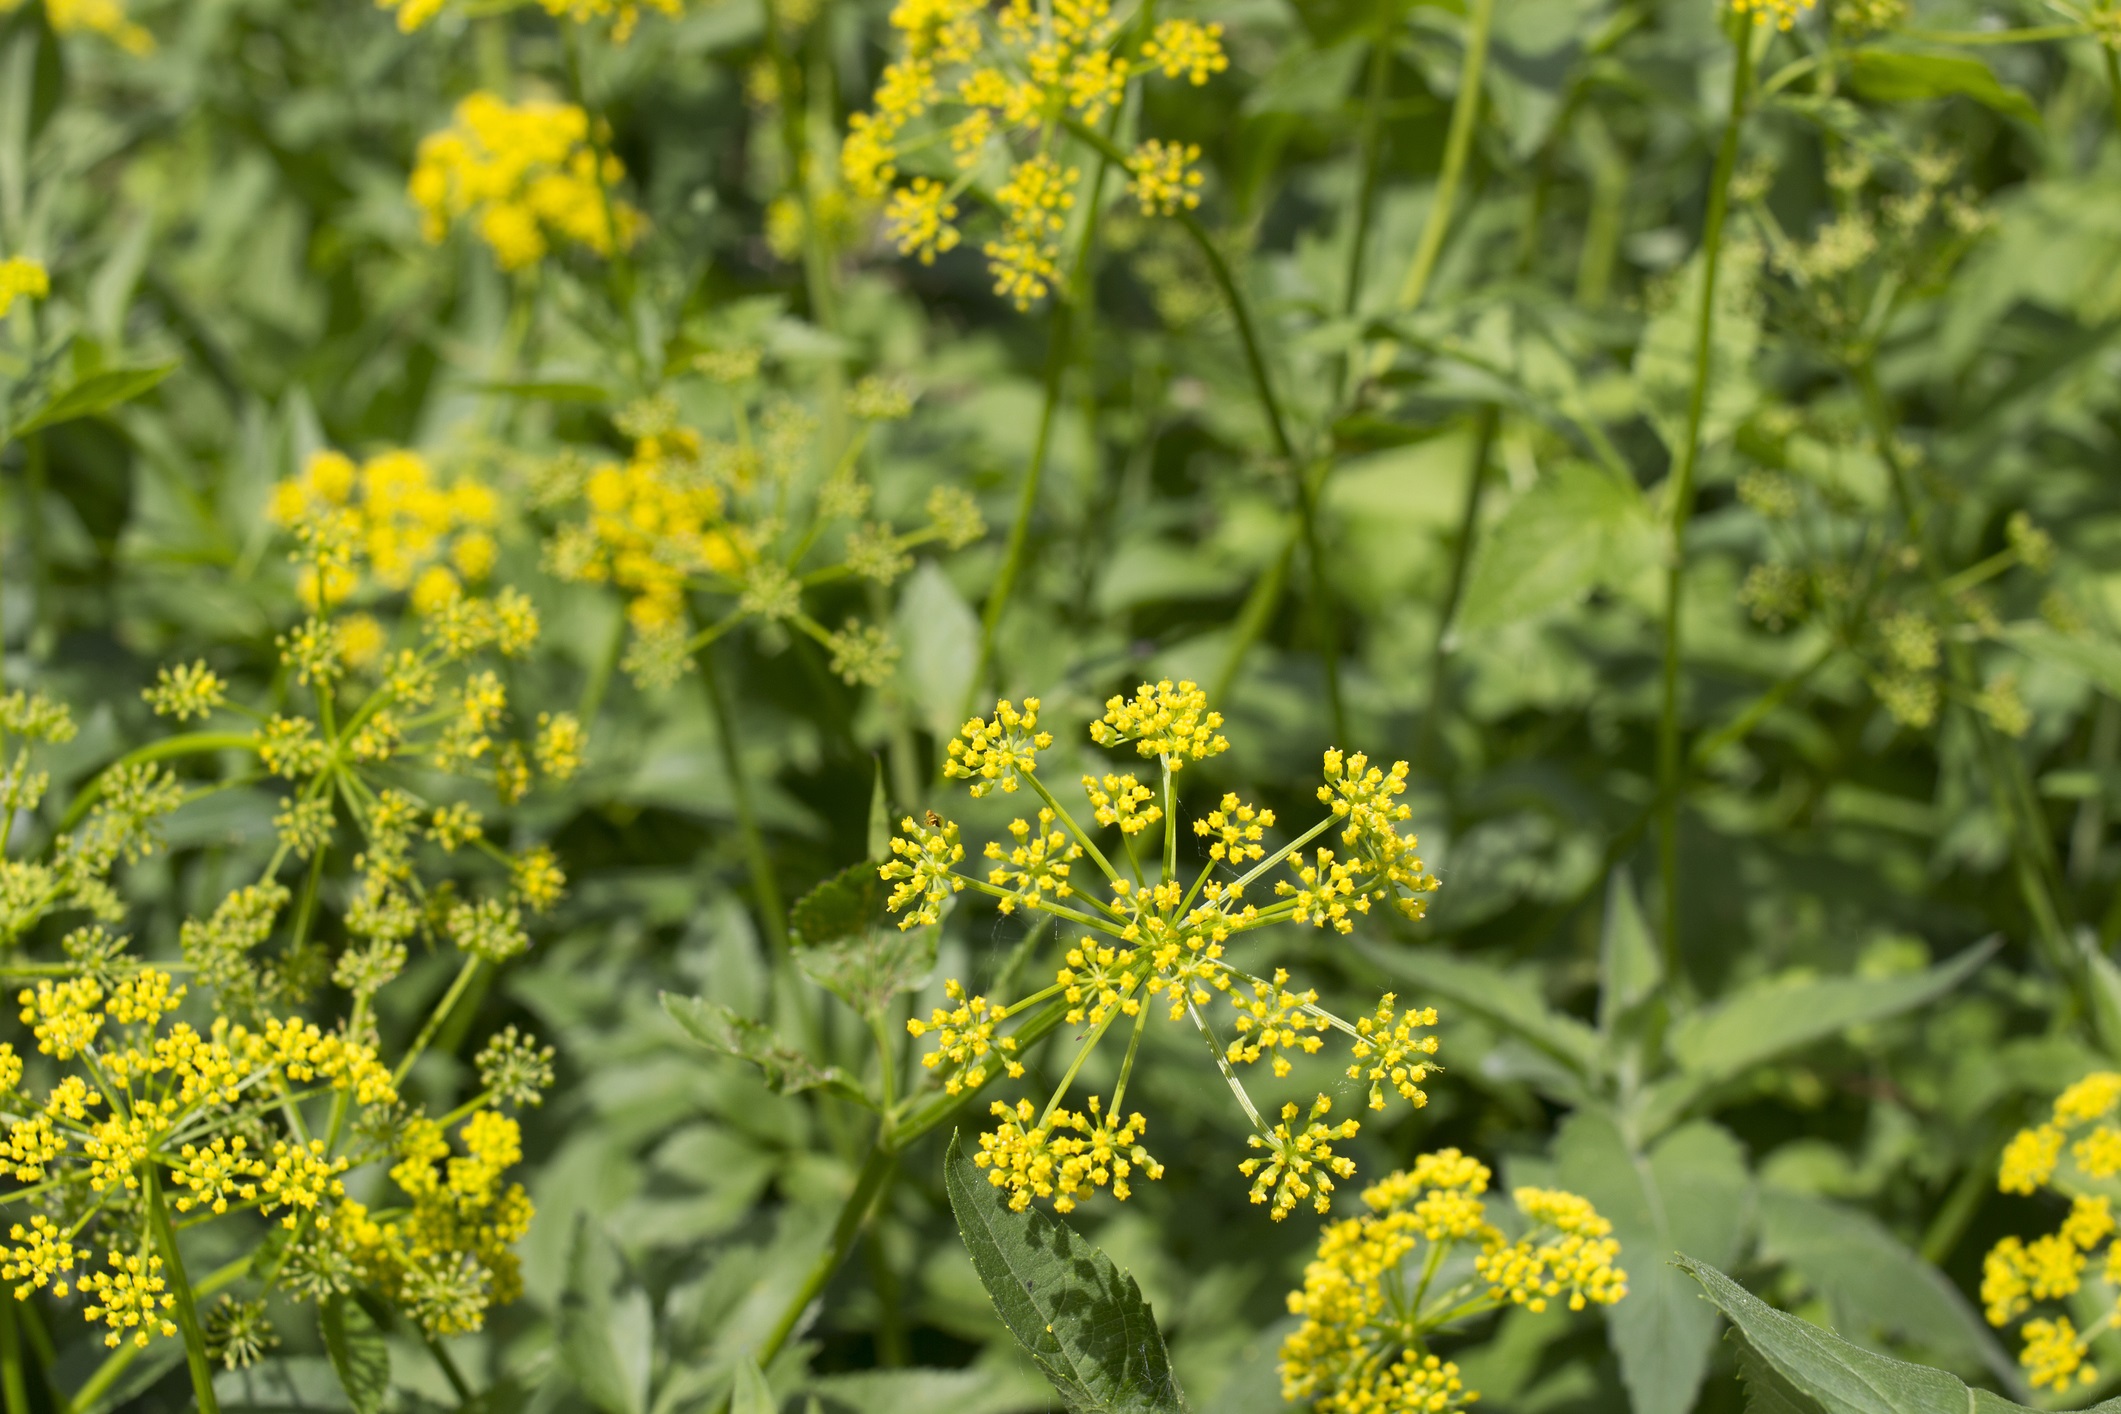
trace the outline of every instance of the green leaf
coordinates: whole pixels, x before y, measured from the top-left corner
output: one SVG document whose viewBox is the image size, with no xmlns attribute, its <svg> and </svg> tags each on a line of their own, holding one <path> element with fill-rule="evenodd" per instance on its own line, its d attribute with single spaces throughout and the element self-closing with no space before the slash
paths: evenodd
<svg viewBox="0 0 2121 1414">
<path fill-rule="evenodd" d="M 1036 1209 L 1014 1212 L 953 1135 L 946 1158 L 945 1185 L 961 1233 L 981 1281 L 1002 1320 L 1076 1414 L 1176 1414 L 1186 1407 L 1170 1369 L 1163 1338 L 1134 1280 L 1062 1222 Z"/>
<path fill-rule="evenodd" d="M 1779 1379 L 1771 1393 L 1778 1402 L 1759 1407 L 1777 1414 L 1793 1409 L 1807 1414 L 2001 1414 L 2026 1408 L 1989 1392 L 1972 1390 L 1950 1374 L 1870 1352 L 1798 1317 L 1773 1309 L 1740 1287 L 1713 1264 L 1681 1254 L 1674 1269 L 1699 1282 L 1711 1302 L 1727 1316 L 1762 1362 L 1772 1367 Z M 2121 1414 L 2121 1398 L 2100 1403 L 2084 1414 Z"/>
<path fill-rule="evenodd" d="M 875 864 L 865 859 L 811 890 L 795 906 L 790 917 L 796 966 L 866 1017 L 876 1017 L 897 993 L 917 987 L 933 969 L 939 931 L 928 926 L 904 931 L 886 920 L 884 902 L 887 891 Z"/>
<path fill-rule="evenodd" d="M 1651 997 L 1663 978 L 1661 958 L 1642 913 L 1637 893 L 1625 868 L 1616 868 L 1609 877 L 1600 953 L 1599 1027 L 1609 1036 L 1614 1034 L 1624 1018 Z"/>
<path fill-rule="evenodd" d="M 608 1235 L 584 1213 L 578 1215 L 569 1252 L 567 1284 L 561 1294 L 557 1333 L 559 1361 L 584 1398 L 604 1414 L 647 1414 L 654 1319 L 645 1292 L 626 1274 L 624 1262 Z"/>
<path fill-rule="evenodd" d="M 1509 507 L 1493 530 L 1484 536 L 1453 629 L 1458 633 L 1494 628 L 1574 603 L 1595 587 L 1628 577 L 1655 551 L 1655 529 L 1637 486 L 1589 462 L 1565 461 Z"/>
<path fill-rule="evenodd" d="M 550 402 L 607 405 L 615 399 L 613 393 L 604 386 L 584 381 L 558 380 L 479 381 L 470 385 L 470 391 Z"/>
<path fill-rule="evenodd" d="M 1849 1027 L 1890 1017 L 1922 1005 L 1955 988 L 1991 957 L 1999 944 L 1993 940 L 1922 972 L 1877 979 L 1842 977 L 1791 982 L 1772 980 L 1746 989 L 1685 1019 L 1674 1028 L 1667 1042 L 1675 1061 L 1694 1078 L 1711 1082 L 1726 1079 L 1782 1053 L 1842 1032 Z"/>
<path fill-rule="evenodd" d="M 333 1369 L 355 1414 L 376 1414 L 382 1407 L 390 1386 L 390 1357 L 384 1335 L 373 1319 L 355 1298 L 339 1293 L 322 1302 L 318 1311 L 320 1333 Z"/>
<path fill-rule="evenodd" d="M 1965 96 L 2004 115 L 2038 126 L 2042 120 L 2031 99 L 2021 90 L 2001 82 L 1983 61 L 1964 55 L 1928 54 L 1867 47 L 1850 54 L 1849 74 L 1852 87 L 1860 96 L 1875 102 L 1921 101 L 1954 96 Z"/>
<path fill-rule="evenodd" d="M 836 1066 L 820 1065 L 800 1051 L 785 1044 L 767 1024 L 742 1015 L 727 1006 L 697 997 L 683 997 L 662 993 L 663 1009 L 694 1039 L 707 1047 L 755 1064 L 764 1075 L 768 1089 L 777 1094 L 793 1094 L 812 1089 L 828 1089 L 868 1104 L 868 1096 Z"/>
<path fill-rule="evenodd" d="M 900 598 L 894 627 L 897 640 L 905 647 L 900 677 L 920 711 L 920 720 L 940 741 L 953 738 L 963 723 L 977 665 L 981 623 L 942 569 L 932 561 L 924 560 L 908 579 Z"/>
<path fill-rule="evenodd" d="M 141 396 L 159 384 L 180 366 L 181 360 L 171 360 L 163 363 L 141 367 L 105 369 L 85 375 L 56 395 L 41 409 L 13 429 L 16 436 L 69 421 L 98 414 Z"/>
<path fill-rule="evenodd" d="M 875 863 L 862 860 L 811 889 L 794 904 L 789 917 L 790 929 L 800 940 L 801 945 L 816 947 L 863 937 L 884 915 L 886 888 Z"/>
<path fill-rule="evenodd" d="M 1977 1312 L 1951 1281 L 1867 1212 L 1814 1195 L 1767 1189 L 1759 1203 L 1760 1257 L 1784 1264 L 1826 1302 L 1838 1328 L 1860 1337 L 1877 1331 L 1969 1368 L 1985 1367 L 2006 1383 L 2022 1381 L 2021 1373 Z"/>
<path fill-rule="evenodd" d="M 351 1406 L 330 1360 L 318 1356 L 270 1357 L 238 1371 L 215 1371 L 213 1387 L 224 1414 L 316 1414 L 344 1414 Z M 181 1359 L 181 1350 L 173 1345 L 173 1359 Z"/>
<path fill-rule="evenodd" d="M 1727 1337 L 1734 1348 L 1739 1376 L 1745 1388 L 1747 1414 L 1825 1414 L 1819 1404 L 1788 1381 L 1734 1328 Z"/>
<path fill-rule="evenodd" d="M 1706 1375 L 1715 1340 L 1716 1318 L 1670 1261 L 1679 1250 L 1714 1251 L 1723 1262 L 1735 1261 L 1743 1250 L 1751 1216 L 1752 1183 L 1739 1143 L 1723 1128 L 1701 1120 L 1673 1131 L 1645 1154 L 1629 1145 L 1613 1115 L 1602 1109 L 1583 1109 L 1569 1116 L 1558 1134 L 1554 1150 L 1559 1184 L 1586 1197 L 1612 1224 L 1630 1289 L 1626 1299 L 1606 1310 L 1610 1337 L 1635 1414 L 1687 1414 Z"/>
<path fill-rule="evenodd" d="M 1710 375 L 1701 429 L 1701 445 L 1706 450 L 1734 435 L 1752 414 L 1761 394 L 1751 368 L 1761 342 L 1760 309 L 1756 294 L 1760 257 L 1756 251 L 1725 243 L 1715 292 L 1710 353 Z M 1676 298 L 1653 316 L 1645 328 L 1632 366 L 1649 419 L 1668 448 L 1678 446 L 1686 425 L 1695 374 L 1703 259 L 1698 250 L 1677 275 Z"/>
<path fill-rule="evenodd" d="M 778 1414 L 779 1405 L 765 1376 L 754 1358 L 747 1356 L 737 1365 L 730 1409 L 730 1414 Z"/>
<path fill-rule="evenodd" d="M 2002 638 L 2038 663 L 2058 669 L 2089 682 L 2110 695 L 2121 697 L 2121 645 L 2094 635 L 2064 635 L 2044 622 L 2030 621 L 2007 625 L 2002 632 Z"/>
</svg>

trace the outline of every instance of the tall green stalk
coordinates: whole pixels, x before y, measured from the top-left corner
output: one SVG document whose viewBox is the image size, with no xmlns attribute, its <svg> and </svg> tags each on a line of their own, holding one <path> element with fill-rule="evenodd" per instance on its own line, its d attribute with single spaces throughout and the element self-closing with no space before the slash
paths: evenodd
<svg viewBox="0 0 2121 1414">
<path fill-rule="evenodd" d="M 1447 236 L 1477 126 L 1493 20 L 1494 0 L 1475 0 L 1468 22 L 1467 40 L 1437 185 L 1414 255 L 1398 292 L 1395 306 L 1403 313 L 1417 308 L 1425 296 Z"/>
<path fill-rule="evenodd" d="M 1731 17 L 1737 60 L 1726 121 L 1711 177 L 1703 239 L 1703 265 L 1693 351 L 1693 369 L 1684 430 L 1673 460 L 1669 496 L 1671 518 L 1665 591 L 1661 697 L 1657 744 L 1657 776 L 1660 800 L 1659 843 L 1662 901 L 1662 947 L 1667 977 L 1681 979 L 1679 940 L 1678 826 L 1682 757 L 1679 712 L 1681 611 L 1684 582 L 1686 529 L 1691 515 L 1702 430 L 1712 373 L 1715 297 L 1729 197 L 1754 70 L 1754 23 L 1742 14 Z"/>
</svg>

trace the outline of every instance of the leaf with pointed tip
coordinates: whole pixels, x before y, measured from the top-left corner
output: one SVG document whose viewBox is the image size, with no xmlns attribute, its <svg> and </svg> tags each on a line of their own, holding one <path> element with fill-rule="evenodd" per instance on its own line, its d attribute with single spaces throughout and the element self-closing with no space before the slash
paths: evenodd
<svg viewBox="0 0 2121 1414">
<path fill-rule="evenodd" d="M 46 405 L 15 428 L 16 436 L 69 421 L 98 414 L 143 395 L 159 384 L 181 365 L 179 359 L 141 367 L 105 369 L 87 374 L 52 398 Z"/>
<path fill-rule="evenodd" d="M 1676 1269 L 1700 1283 L 1710 1301 L 1731 1321 L 1759 1359 L 1775 1372 L 1762 1414 L 1985 1414 L 2016 1414 L 2025 1407 L 1984 1390 L 1972 1390 L 1948 1373 L 1867 1351 L 1812 1323 L 1766 1305 L 1712 1265 L 1682 1254 L 1673 1262 Z M 2121 1398 L 2097 1405 L 2083 1414 L 2121 1414 Z"/>
<path fill-rule="evenodd" d="M 376 1414 L 382 1407 L 390 1385 L 390 1356 L 382 1331 L 355 1298 L 337 1293 L 318 1306 L 319 1328 L 332 1366 L 356 1414 Z"/>
<path fill-rule="evenodd" d="M 1163 1338 L 1134 1280 L 1062 1222 L 1038 1210 L 1012 1211 L 986 1174 L 964 1152 L 958 1135 L 953 1134 L 945 1162 L 946 1190 L 975 1269 L 1002 1320 L 1076 1414 L 1182 1414 L 1186 1407 L 1172 1374 Z"/>
<path fill-rule="evenodd" d="M 886 922 L 884 903 L 887 892 L 873 861 L 858 862 L 816 887 L 795 904 L 790 920 L 795 962 L 803 972 L 863 1015 L 876 1017 L 896 994 L 916 988 L 933 969 L 939 931 L 927 926 L 904 931 Z"/>
</svg>

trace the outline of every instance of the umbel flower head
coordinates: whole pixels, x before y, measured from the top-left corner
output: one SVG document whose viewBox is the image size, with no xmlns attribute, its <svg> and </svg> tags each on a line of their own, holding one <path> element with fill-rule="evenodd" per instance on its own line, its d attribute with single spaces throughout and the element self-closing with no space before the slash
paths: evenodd
<svg viewBox="0 0 2121 1414">
<path fill-rule="evenodd" d="M 1458 1368 L 1429 1349 L 1432 1336 L 1508 1304 L 1538 1312 L 1560 1299 L 1572 1310 L 1618 1302 L 1626 1295 L 1626 1274 L 1615 1265 L 1620 1254 L 1607 1223 L 1584 1198 L 1556 1190 L 1519 1188 L 1512 1195 L 1520 1231 L 1513 1239 L 1491 1220 L 1486 1192 L 1492 1174 L 1485 1165 L 1453 1148 L 1420 1156 L 1411 1170 L 1396 1172 L 1361 1194 L 1367 1212 L 1326 1225 L 1301 1289 L 1288 1294 L 1288 1307 L 1302 1322 L 1283 1342 L 1280 1367 L 1285 1400 L 1311 1400 L 1320 1414 L 1442 1414 L 1474 1403 L 1479 1394 L 1464 1387 Z M 1448 1259 L 1459 1246 L 1475 1252 L 1471 1271 Z"/>
<path fill-rule="evenodd" d="M 533 496 L 560 518 L 545 547 L 546 566 L 562 580 L 609 585 L 626 597 L 626 614 L 635 636 L 625 665 L 645 686 L 667 686 L 685 672 L 694 653 L 744 623 L 797 631 L 825 649 L 836 672 L 852 685 L 883 686 L 896 672 L 899 650 L 884 627 L 849 618 L 838 631 L 827 627 L 811 610 L 819 592 L 857 578 L 887 587 L 914 566 L 914 551 L 933 544 L 958 549 L 984 535 L 985 526 L 969 496 L 955 487 L 935 486 L 926 500 L 927 524 L 907 531 L 871 514 L 872 489 L 858 471 L 876 425 L 906 417 L 911 397 L 891 380 L 864 377 L 847 396 L 842 410 L 857 426 L 836 455 L 823 445 L 821 416 L 809 407 L 760 388 L 760 356 L 746 351 L 704 355 L 695 366 L 713 390 L 688 379 L 674 391 L 725 403 L 729 436 L 711 437 L 682 420 L 678 398 L 670 392 L 629 405 L 614 420 L 633 445 L 625 460 L 591 459 L 573 451 L 539 469 Z"/>
<path fill-rule="evenodd" d="M 423 138 L 408 189 L 421 214 L 425 239 L 439 243 L 454 224 L 469 221 L 505 271 L 521 269 L 543 260 L 556 240 L 580 246 L 603 258 L 634 244 L 645 222 L 638 212 L 611 194 L 625 173 L 619 160 L 593 143 L 588 114 L 576 105 L 533 100 L 513 104 L 482 90 L 458 103 L 452 126 Z"/>
<path fill-rule="evenodd" d="M 982 0 L 900 0 L 890 15 L 899 48 L 879 79 L 870 111 L 853 115 L 841 154 L 841 175 L 855 195 L 884 203 L 886 233 L 901 252 L 927 263 L 960 245 L 959 198 L 973 193 L 989 201 L 999 217 L 997 231 L 981 245 L 998 293 L 1023 309 L 1044 298 L 1059 277 L 1060 237 L 1075 206 L 1084 169 L 1054 151 L 1071 124 L 1097 124 L 1121 104 L 1130 81 L 1155 73 L 1201 86 L 1227 67 L 1220 25 L 1167 17 L 1150 32 L 1123 28 L 1106 0 L 1076 0 L 1054 7 L 1010 0 L 992 12 Z M 1199 205 L 1199 147 L 1150 138 L 1125 161 L 1129 189 L 1148 215 L 1167 215 Z M 901 174 L 899 163 L 947 145 L 949 157 L 936 171 Z"/>
<path fill-rule="evenodd" d="M 1282 1104 L 1278 1121 L 1263 1119 L 1238 1073 L 1263 1061 L 1278 1081 L 1338 1033 L 1350 1050 L 1344 1078 L 1376 1112 L 1398 1099 L 1422 1108 L 1436 1050 L 1436 1011 L 1383 996 L 1373 1014 L 1350 1023 L 1320 1005 L 1317 992 L 1294 987 L 1285 969 L 1263 978 L 1237 967 L 1225 954 L 1231 938 L 1286 922 L 1349 932 L 1374 903 L 1390 899 L 1415 917 L 1435 885 L 1402 832 L 1405 764 L 1386 772 L 1336 751 L 1325 757 L 1324 817 L 1290 842 L 1270 849 L 1265 836 L 1276 816 L 1227 793 L 1185 829 L 1175 789 L 1182 768 L 1227 750 L 1221 719 L 1196 683 L 1164 681 L 1112 698 L 1089 732 L 1095 743 L 1158 762 L 1160 790 L 1120 773 L 1080 776 L 1093 827 L 1082 826 L 1039 776 L 1040 755 L 1055 746 L 1036 699 L 998 702 L 992 715 L 972 719 L 950 745 L 945 774 L 967 781 L 972 795 L 1030 793 L 1039 799 L 1035 819 L 1019 818 L 984 848 L 987 872 L 966 871 L 959 827 L 934 813 L 906 819 L 881 872 L 902 929 L 934 925 L 966 890 L 1082 931 L 1067 943 L 1051 984 L 1006 1004 L 947 983 L 951 1003 L 908 1029 L 936 1042 L 923 1059 L 950 1094 L 981 1086 L 997 1072 L 1021 1079 L 1026 1070 L 1006 1021 L 1048 1015 L 1078 1030 L 1082 1049 L 1042 1108 L 1025 1098 L 992 1106 L 1001 1126 L 981 1139 L 976 1161 L 1019 1210 L 1042 1198 L 1065 1211 L 1101 1187 L 1124 1199 L 1130 1179 L 1162 1172 L 1141 1142 L 1147 1120 L 1121 1108 L 1142 1032 L 1153 1011 L 1194 1026 L 1253 1130 L 1238 1170 L 1276 1221 L 1307 1202 L 1322 1214 L 1355 1166 L 1337 1147 L 1360 1131 L 1357 1118 L 1331 1119 L 1332 1097 Z M 1119 1022 L 1132 1032 L 1110 1100 L 1094 1095 L 1082 1111 L 1064 1104 L 1085 1058 Z M 1201 862 L 1190 878 L 1179 871 L 1178 842 L 1190 834 Z M 1247 891 L 1279 869 L 1272 902 L 1254 902 Z M 1306 843 L 1338 828 L 1340 849 L 1304 853 Z M 1222 1001 L 1226 1035 L 1208 1015 Z"/>
<path fill-rule="evenodd" d="M 2005 1236 L 1985 1257 L 1981 1295 L 1988 1321 L 1999 1328 L 2021 1321 L 2021 1361 L 2033 1386 L 2061 1391 L 2096 1382 L 2100 1375 L 2089 1357 L 2091 1342 L 2116 1323 L 2117 1313 L 2111 1304 L 2095 1323 L 2080 1331 L 2067 1314 L 2043 1314 L 2026 1319 L 2039 1305 L 2063 1302 L 2078 1293 L 2088 1275 L 2110 1286 L 2121 1279 L 2121 1248 L 2115 1245 L 2114 1179 L 2121 1176 L 2121 1073 L 2102 1071 L 2084 1077 L 2057 1096 L 2047 1121 L 2021 1131 L 2004 1147 L 1997 1186 L 2004 1192 L 2027 1196 L 2049 1191 L 2070 1201 L 2058 1230 L 2029 1241 Z"/>
</svg>

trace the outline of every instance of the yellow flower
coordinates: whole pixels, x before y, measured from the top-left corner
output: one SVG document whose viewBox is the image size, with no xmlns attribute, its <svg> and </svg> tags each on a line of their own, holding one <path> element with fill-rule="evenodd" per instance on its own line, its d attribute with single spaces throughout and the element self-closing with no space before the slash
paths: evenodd
<svg viewBox="0 0 2121 1414">
<path fill-rule="evenodd" d="M 1228 749 L 1228 741 L 1218 732 L 1224 721 L 1220 713 L 1209 710 L 1205 691 L 1189 680 L 1174 684 L 1167 679 L 1154 684 L 1141 684 L 1132 700 L 1119 695 L 1108 700 L 1102 720 L 1091 724 L 1090 733 L 1097 745 L 1112 746 L 1132 741 L 1141 757 L 1158 756 L 1177 770 L 1188 760 L 1204 760 Z"/>
<path fill-rule="evenodd" d="M 1184 73 L 1195 86 L 1204 85 L 1212 74 L 1228 69 L 1228 59 L 1221 45 L 1222 25 L 1218 23 L 1203 24 L 1185 19 L 1167 19 L 1159 22 L 1152 38 L 1143 44 L 1142 57 L 1146 64 L 1161 70 L 1166 78 L 1175 78 Z"/>
<path fill-rule="evenodd" d="M 1756 24 L 1774 23 L 1780 30 L 1789 31 L 1797 18 L 1812 8 L 1815 0 L 1731 0 L 1733 10 L 1742 15 L 1750 15 Z"/>
<path fill-rule="evenodd" d="M 90 1253 L 73 1245 L 70 1234 L 62 1233 L 47 1216 L 40 1214 L 32 1217 L 27 1226 L 15 1222 L 9 1232 L 14 1246 L 0 1247 L 0 1280 L 18 1282 L 13 1292 L 16 1300 L 26 1300 L 32 1290 L 49 1287 L 55 1296 L 63 1298 L 69 1294 L 68 1274 L 80 1263 L 88 1260 Z"/>
<path fill-rule="evenodd" d="M 1129 192 L 1138 199 L 1144 216 L 1171 215 L 1181 208 L 1189 210 L 1199 207 L 1203 178 L 1196 166 L 1201 154 L 1198 145 L 1161 142 L 1155 138 L 1143 142 L 1129 159 Z"/>
<path fill-rule="evenodd" d="M 1265 1158 L 1250 1158 L 1239 1164 L 1239 1172 L 1253 1180 L 1249 1196 L 1254 1204 L 1272 1202 L 1271 1217 L 1278 1222 L 1308 1197 L 1321 1215 L 1329 1210 L 1334 1177 L 1347 1178 L 1355 1172 L 1354 1161 L 1334 1154 L 1330 1142 L 1354 1137 L 1360 1126 L 1352 1118 L 1333 1126 L 1321 1121 L 1331 1109 L 1331 1099 L 1323 1094 L 1316 1097 L 1307 1117 L 1300 1121 L 1301 1109 L 1293 1102 L 1283 1105 L 1280 1120 L 1267 1136 L 1248 1135 L 1248 1146 L 1267 1151 Z"/>
<path fill-rule="evenodd" d="M 985 796 L 998 784 L 1004 793 L 1013 793 L 1036 766 L 1036 751 L 1052 746 L 1052 734 L 1037 730 L 1039 698 L 1025 698 L 1021 710 L 1009 700 L 998 701 L 993 719 L 973 718 L 960 729 L 959 738 L 950 741 L 943 773 L 948 777 L 970 780 L 969 791 L 975 797 Z"/>
<path fill-rule="evenodd" d="M 909 185 L 893 192 L 885 210 L 886 233 L 902 255 L 916 256 L 923 265 L 932 264 L 937 254 L 949 252 L 959 244 L 961 235 L 953 223 L 958 213 L 957 204 L 947 199 L 947 191 L 942 184 L 928 177 L 916 177 Z"/>
<path fill-rule="evenodd" d="M 106 1346 L 117 1348 L 124 1332 L 131 1332 L 136 1346 L 145 1347 L 154 1333 L 174 1337 L 178 1327 L 164 1314 L 175 1305 L 175 1296 L 167 1291 L 160 1258 L 151 1252 L 124 1254 L 114 1250 L 107 1252 L 108 1271 L 93 1271 L 79 1283 L 83 1292 L 94 1299 L 82 1313 L 91 1324 L 101 1320 L 111 1328 L 105 1339 Z"/>
<path fill-rule="evenodd" d="M 606 257 L 634 242 L 644 223 L 639 213 L 609 194 L 625 173 L 618 159 L 606 153 L 600 160 L 590 140 L 589 117 L 579 106 L 531 100 L 511 105 L 497 95 L 480 90 L 458 103 L 453 126 L 428 136 L 421 144 L 407 190 L 422 214 L 423 231 L 430 242 L 439 242 L 453 224 L 469 221 L 492 250 L 503 270 L 518 270 L 542 260 L 557 237 Z"/>
<path fill-rule="evenodd" d="M 17 298 L 42 299 L 49 294 L 49 279 L 46 269 L 40 262 L 16 255 L 0 261 L 0 317 L 6 316 Z"/>
</svg>

